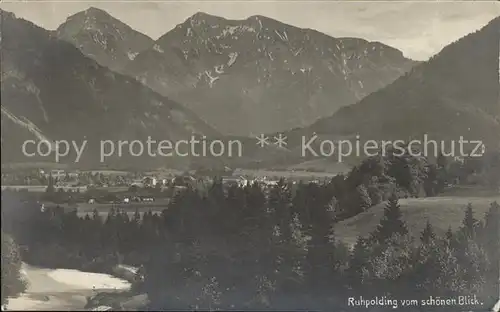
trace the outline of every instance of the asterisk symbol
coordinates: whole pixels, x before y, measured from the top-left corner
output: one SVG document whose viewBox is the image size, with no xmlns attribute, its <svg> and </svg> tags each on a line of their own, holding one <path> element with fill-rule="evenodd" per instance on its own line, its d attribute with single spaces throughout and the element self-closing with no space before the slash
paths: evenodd
<svg viewBox="0 0 500 312">
<path fill-rule="evenodd" d="M 283 147 L 287 145 L 286 138 L 287 140 L 287 137 L 282 135 L 281 132 L 276 138 L 276 136 L 274 137 L 275 141 L 275 145 L 280 146 L 278 147 Z"/>
<path fill-rule="evenodd" d="M 259 141 L 255 144 L 260 145 L 261 148 L 267 145 L 269 145 L 268 139 L 269 139 L 268 137 L 263 134 L 262 134 L 259 136 L 255 138 Z"/>
<path fill-rule="evenodd" d="M 481 145 L 481 155 L 484 155 L 486 151 L 486 147 L 484 143 Z"/>
</svg>

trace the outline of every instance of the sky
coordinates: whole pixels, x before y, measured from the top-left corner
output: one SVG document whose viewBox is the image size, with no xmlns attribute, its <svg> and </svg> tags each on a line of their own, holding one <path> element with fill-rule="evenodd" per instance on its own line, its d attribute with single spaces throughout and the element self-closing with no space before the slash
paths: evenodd
<svg viewBox="0 0 500 312">
<path fill-rule="evenodd" d="M 69 16 L 92 6 L 106 11 L 138 31 L 156 39 L 176 26 L 198 11 L 231 19 L 244 19 L 253 15 L 263 15 L 302 28 L 311 28 L 335 37 L 357 37 L 372 41 L 379 41 L 402 51 L 406 57 L 416 60 L 425 60 L 437 53 L 446 45 L 480 28 L 496 17 L 500 16 L 500 1 L 380 1 L 325 1 L 247 0 L 191 1 L 193 0 L 163 1 L 114 0 L 108 1 L 44 0 L 3 0 L 0 7 L 47 29 L 55 29 Z"/>
</svg>

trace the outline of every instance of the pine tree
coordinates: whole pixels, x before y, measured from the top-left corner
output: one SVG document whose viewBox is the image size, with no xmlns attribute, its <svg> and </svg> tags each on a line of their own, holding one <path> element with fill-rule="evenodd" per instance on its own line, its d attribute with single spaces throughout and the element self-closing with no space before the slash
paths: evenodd
<svg viewBox="0 0 500 312">
<path fill-rule="evenodd" d="M 291 230 L 290 226 L 292 219 L 291 209 L 292 201 L 290 189 L 282 178 L 277 184 L 278 185 L 273 186 L 270 192 L 268 200 L 270 209 L 274 214 L 276 220 L 281 234 L 282 240 L 287 241 L 291 241 Z"/>
<path fill-rule="evenodd" d="M 436 260 L 433 264 L 433 268 L 439 268 L 439 273 L 432 276 L 432 283 L 434 286 L 434 290 L 439 290 L 441 295 L 452 295 L 463 292 L 465 291 L 463 278 L 460 273 L 460 267 L 456 256 L 456 252 L 450 244 L 453 238 L 453 234 L 450 229 L 447 235 L 448 236 L 443 245 L 433 249 L 433 256 Z"/>
<path fill-rule="evenodd" d="M 436 236 L 433 228 L 429 220 L 428 219 L 425 227 L 421 234 L 420 239 L 422 243 L 427 245 L 436 239 Z"/>
<path fill-rule="evenodd" d="M 485 220 L 482 240 L 482 244 L 488 257 L 490 260 L 490 268 L 487 277 L 487 284 L 490 285 L 493 295 L 500 293 L 500 286 L 498 281 L 500 280 L 500 206 L 497 202 L 493 202 L 490 207 L 485 217 Z"/>
<path fill-rule="evenodd" d="M 424 190 L 426 194 L 427 197 L 431 197 L 437 195 L 438 189 L 438 170 L 436 166 L 437 165 L 429 164 L 427 170 L 427 176 L 424 181 Z"/>
<path fill-rule="evenodd" d="M 101 219 L 98 211 L 95 207 L 92 211 L 92 218 L 93 220 L 101 222 Z"/>
<path fill-rule="evenodd" d="M 274 239 L 275 245 L 274 264 L 277 283 L 287 291 L 297 290 L 298 285 L 301 283 L 303 276 L 303 259 L 307 251 L 302 225 L 297 215 L 293 215 L 291 210 L 292 204 L 291 191 L 288 184 L 282 179 L 271 189 L 268 200 L 269 209 L 274 216 L 275 228 Z"/>
<path fill-rule="evenodd" d="M 308 263 L 310 268 L 309 277 L 310 288 L 314 288 L 317 291 L 324 291 L 330 288 L 328 284 L 333 282 L 332 279 L 334 271 L 335 240 L 333 234 L 334 211 L 330 205 L 331 201 L 327 195 L 327 187 L 321 188 L 315 185 L 311 185 L 307 190 L 306 197 L 310 199 L 308 205 L 310 212 L 310 221 L 311 219 L 310 234 L 311 238 L 308 244 Z"/>
<path fill-rule="evenodd" d="M 136 208 L 133 216 L 132 222 L 134 222 L 134 224 L 137 228 L 140 224 L 141 218 L 138 208 Z"/>
<path fill-rule="evenodd" d="M 455 237 L 453 232 L 451 228 L 451 226 L 450 226 L 445 233 L 445 241 L 446 241 L 448 245 L 452 244 Z"/>
<path fill-rule="evenodd" d="M 490 242 L 496 242 L 497 245 L 500 241 L 500 206 L 496 201 L 491 204 L 489 209 L 485 216 L 485 220 L 484 227 L 487 237 L 490 238 Z M 500 251 L 500 248 L 496 249 Z"/>
<path fill-rule="evenodd" d="M 356 212 L 361 212 L 365 211 L 371 207 L 372 205 L 372 201 L 367 189 L 365 185 L 361 184 L 356 188 L 355 199 L 356 200 L 354 208 Z"/>
<path fill-rule="evenodd" d="M 358 237 L 350 256 L 347 271 L 348 283 L 351 288 L 357 289 L 364 284 L 367 272 L 367 267 L 370 254 L 369 242 L 370 241 L 362 237 Z"/>
<path fill-rule="evenodd" d="M 383 243 L 393 235 L 395 234 L 406 235 L 408 231 L 406 224 L 402 219 L 402 215 L 401 211 L 396 194 L 393 194 L 389 200 L 384 211 L 384 215 L 372 236 L 373 239 L 379 243 Z"/>
<path fill-rule="evenodd" d="M 290 226 L 291 230 L 291 240 L 289 243 L 290 247 L 289 256 L 291 266 L 291 270 L 292 278 L 296 283 L 300 283 L 303 281 L 305 268 L 307 251 L 308 251 L 307 240 L 304 229 L 297 214 L 294 214 L 292 218 Z"/>
<path fill-rule="evenodd" d="M 53 194 L 55 192 L 54 179 L 51 174 L 49 175 L 48 184 L 46 189 L 46 193 L 51 194 Z"/>
<path fill-rule="evenodd" d="M 466 209 L 464 218 L 462 222 L 462 224 L 461 231 L 464 236 L 465 239 L 474 239 L 476 235 L 476 232 L 478 224 L 478 220 L 474 218 L 474 215 L 472 205 L 469 203 Z"/>
<path fill-rule="evenodd" d="M 442 151 L 440 151 L 437 158 L 437 165 L 439 169 L 447 169 L 448 165 L 448 159 L 443 155 Z"/>
</svg>

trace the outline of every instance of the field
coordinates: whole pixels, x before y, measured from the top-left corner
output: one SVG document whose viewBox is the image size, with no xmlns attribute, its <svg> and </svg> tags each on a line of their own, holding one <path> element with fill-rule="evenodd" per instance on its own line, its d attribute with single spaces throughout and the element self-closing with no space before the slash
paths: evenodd
<svg viewBox="0 0 500 312">
<path fill-rule="evenodd" d="M 312 160 L 297 164 L 291 166 L 286 169 L 290 170 L 301 171 L 309 170 L 313 170 L 319 172 L 323 172 L 331 174 L 340 174 L 349 172 L 351 170 L 351 166 L 347 165 L 346 163 L 340 162 L 333 162 L 328 159 L 320 159 L 318 160 Z"/>
<path fill-rule="evenodd" d="M 106 187 L 96 187 L 92 188 L 93 190 L 102 191 L 106 191 L 112 193 L 117 193 L 124 192 L 128 191 L 130 187 L 128 186 L 110 186 Z"/>
<path fill-rule="evenodd" d="M 64 169 L 63 170 L 70 168 L 69 167 L 69 166 L 65 164 L 48 162 L 21 162 L 19 163 L 2 163 L 2 172 L 14 172 L 18 170 L 28 170 L 44 168 L 48 170 Z"/>
<path fill-rule="evenodd" d="M 1 188 L 3 190 L 7 189 L 16 190 L 25 190 L 29 192 L 38 192 L 38 193 L 46 191 L 47 187 L 46 185 L 2 185 Z M 87 190 L 87 186 L 81 186 L 79 187 L 57 187 L 58 189 L 61 188 L 65 190 L 63 191 L 76 191 L 78 190 L 83 193 Z"/>
<path fill-rule="evenodd" d="M 492 189 L 488 189 L 483 187 L 477 186 L 455 186 L 445 190 L 442 194 L 442 196 L 461 197 L 490 197 L 500 195 L 500 189 L 496 191 Z"/>
<path fill-rule="evenodd" d="M 283 171 L 271 170 L 261 169 L 263 170 L 243 169 L 236 169 L 233 174 L 237 176 L 238 175 L 256 177 L 281 177 L 291 179 L 323 179 L 332 178 L 339 173 L 333 172 L 316 172 L 301 170 L 289 170 Z"/>
<path fill-rule="evenodd" d="M 131 172 L 126 171 L 114 170 L 85 170 L 81 172 L 84 173 L 98 174 L 109 175 L 126 175 L 130 173 Z"/>
<path fill-rule="evenodd" d="M 428 219 L 439 235 L 443 234 L 450 226 L 454 231 L 460 226 L 464 216 L 465 209 L 470 202 L 472 204 L 476 219 L 483 219 L 492 202 L 496 201 L 500 204 L 500 195 L 485 197 L 466 197 L 468 196 L 454 197 L 445 196 L 441 197 L 401 199 L 399 201 L 404 219 L 408 226 L 410 234 L 418 237 L 425 226 Z M 335 233 L 338 238 L 349 244 L 354 244 L 360 235 L 365 237 L 375 229 L 384 213 L 385 203 L 382 203 L 352 218 L 343 221 L 335 225 Z"/>
<path fill-rule="evenodd" d="M 101 217 L 105 218 L 107 214 L 111 208 L 119 209 L 127 213 L 131 217 L 135 213 L 136 209 L 142 214 L 151 210 L 153 212 L 159 213 L 167 207 L 169 201 L 166 199 L 161 199 L 151 203 L 139 203 L 117 204 L 102 204 L 98 203 L 94 204 L 82 203 L 76 205 L 78 213 L 78 215 L 83 217 L 87 214 L 91 215 L 94 209 L 95 209 L 99 212 Z"/>
</svg>

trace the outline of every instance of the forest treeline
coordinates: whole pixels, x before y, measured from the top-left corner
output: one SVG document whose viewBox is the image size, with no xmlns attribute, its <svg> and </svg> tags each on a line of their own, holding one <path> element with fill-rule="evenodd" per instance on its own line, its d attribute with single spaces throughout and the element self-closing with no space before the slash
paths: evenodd
<svg viewBox="0 0 500 312">
<path fill-rule="evenodd" d="M 453 232 L 450 228 L 443 237 L 437 234 L 430 219 L 418 238 L 411 236 L 401 214 L 398 197 L 415 196 L 429 181 L 427 165 L 418 159 L 392 159 L 370 158 L 346 176 L 339 176 L 324 184 L 304 183 L 293 185 L 281 179 L 277 185 L 265 188 L 257 183 L 226 188 L 218 178 L 206 189 L 188 188 L 177 192 L 162 213 L 129 214 L 118 209 L 111 209 L 106 216 L 96 211 L 81 218 L 76 211 L 68 212 L 61 208 L 41 210 L 35 202 L 19 203 L 22 192 L 2 192 L 2 230 L 12 236 L 19 245 L 23 261 L 34 265 L 110 273 L 113 266 L 120 263 L 139 267 L 144 278 L 134 282 L 134 291 L 148 294 L 152 304 L 147 309 L 238 309 L 367 311 L 364 307 L 352 308 L 347 307 L 349 297 L 371 298 L 375 296 L 402 299 L 424 299 L 430 296 L 447 298 L 462 295 L 476 295 L 486 306 L 498 299 L 500 222 L 500 206 L 493 202 L 485 216 L 476 216 L 472 206 L 467 207 L 461 227 Z M 335 224 L 340 220 L 363 211 L 382 201 L 387 201 L 384 215 L 375 231 L 366 237 L 359 237 L 355 246 L 346 245 L 335 233 Z M 457 306 L 440 308 L 444 311 L 457 311 Z M 414 311 L 430 311 L 429 307 L 423 307 Z M 430 184 L 440 188 L 440 180 Z"/>
</svg>

